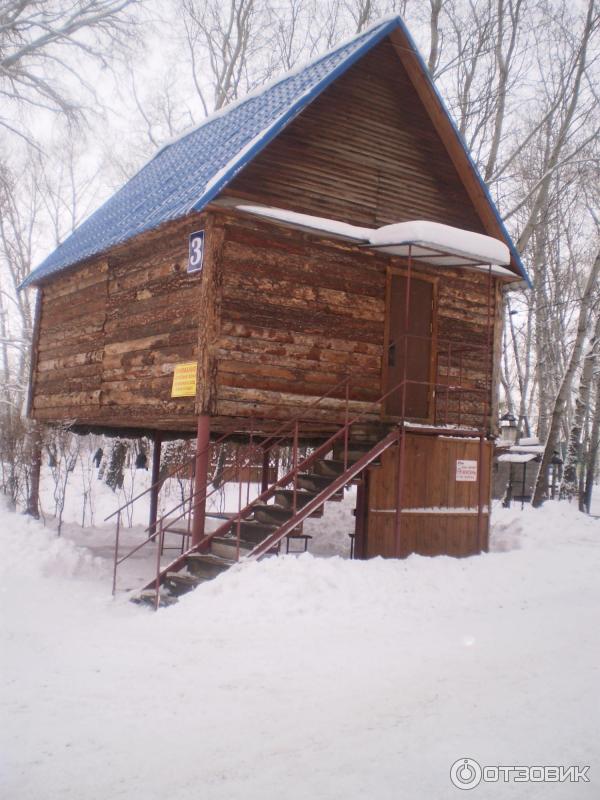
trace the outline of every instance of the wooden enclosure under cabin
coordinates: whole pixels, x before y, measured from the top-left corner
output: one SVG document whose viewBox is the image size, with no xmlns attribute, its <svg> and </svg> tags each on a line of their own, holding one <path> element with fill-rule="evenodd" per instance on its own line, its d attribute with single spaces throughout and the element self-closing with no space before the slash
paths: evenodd
<svg viewBox="0 0 600 800">
<path fill-rule="evenodd" d="M 229 439 L 246 444 L 263 473 L 261 504 L 272 511 L 245 510 L 228 532 L 238 538 L 255 523 L 272 528 L 250 553 L 259 556 L 299 527 L 304 519 L 353 483 L 358 484 L 354 556 L 402 557 L 410 553 L 470 555 L 488 548 L 492 441 L 496 431 L 498 375 L 502 330 L 502 292 L 507 283 L 528 280 L 519 257 L 402 21 L 384 21 L 301 69 L 223 110 L 163 149 L 56 250 L 25 282 L 38 287 L 29 413 L 42 424 L 69 423 L 75 431 L 156 437 L 181 436 L 197 436 L 192 547 L 207 547 L 204 501 L 211 478 L 209 449 Z M 274 446 L 291 448 L 292 464 L 287 483 L 277 483 L 268 454 Z M 273 518 L 279 497 L 288 502 L 290 515 Z"/>
</svg>

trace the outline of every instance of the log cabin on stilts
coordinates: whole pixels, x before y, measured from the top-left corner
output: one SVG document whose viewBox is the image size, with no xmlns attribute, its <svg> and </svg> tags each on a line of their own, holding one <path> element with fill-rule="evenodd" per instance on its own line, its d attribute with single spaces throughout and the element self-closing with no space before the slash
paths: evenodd
<svg viewBox="0 0 600 800">
<path fill-rule="evenodd" d="M 143 594 L 156 604 L 239 561 L 273 553 L 287 536 L 300 536 L 302 523 L 357 483 L 355 558 L 403 557 L 411 553 L 469 555 L 485 551 L 488 542 L 492 440 L 494 436 L 504 285 L 527 279 L 522 263 L 401 19 L 384 20 L 318 59 L 224 109 L 162 149 L 123 188 L 82 224 L 25 282 L 38 288 L 29 413 L 42 424 L 70 421 L 74 431 L 155 437 L 150 540 L 159 543 L 156 575 Z M 197 436 L 191 495 L 167 517 L 156 520 L 160 443 L 164 436 Z M 207 530 L 206 513 L 216 449 L 229 440 L 240 444 L 228 479 L 235 480 L 249 465 L 262 470 L 261 494 L 245 503 L 240 480 L 239 506 Z M 165 535 L 174 530 L 182 536 L 181 554 L 166 568 L 159 561 Z M 272 452 L 289 447 L 289 470 L 276 476 L 268 471 Z M 117 519 L 116 564 L 124 559 L 118 541 L 121 510 Z"/>
</svg>

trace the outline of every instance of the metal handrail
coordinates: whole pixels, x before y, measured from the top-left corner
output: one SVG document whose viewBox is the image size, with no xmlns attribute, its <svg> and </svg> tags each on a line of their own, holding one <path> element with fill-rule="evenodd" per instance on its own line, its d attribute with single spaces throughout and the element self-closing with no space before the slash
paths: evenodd
<svg viewBox="0 0 600 800">
<path fill-rule="evenodd" d="M 200 451 L 194 451 L 190 457 L 145 489 L 137 495 L 129 500 L 105 518 L 104 521 L 107 521 L 117 514 L 123 511 L 129 506 L 154 489 L 161 486 L 167 480 L 176 475 L 185 467 L 189 466 L 194 463 L 199 455 L 220 444 L 226 439 L 231 436 L 236 432 L 237 428 L 231 430 L 213 442 L 209 443 L 206 448 Z"/>
<path fill-rule="evenodd" d="M 259 495 L 255 499 L 213 531 L 208 533 L 196 544 L 189 548 L 176 559 L 161 570 L 158 565 L 156 577 L 148 584 L 144 588 L 156 587 L 160 586 L 161 577 L 184 562 L 186 557 L 195 552 L 201 552 L 210 542 L 214 538 L 225 534 L 237 524 L 239 538 L 239 522 L 247 517 L 252 511 L 255 505 L 271 498 L 277 490 L 287 485 L 293 480 L 295 487 L 298 474 L 316 460 L 331 450 L 335 442 L 343 435 L 345 443 L 344 463 L 347 463 L 347 439 L 346 434 L 352 426 L 372 412 L 373 408 L 380 406 L 391 395 L 408 385 L 424 385 L 431 386 L 431 381 L 416 381 L 405 379 L 389 390 L 365 409 L 351 419 L 347 420 L 332 436 L 317 448 L 306 458 L 296 465 L 284 476 Z M 253 553 L 262 554 L 257 546 L 247 558 L 259 556 Z M 269 547 L 273 547 L 278 541 L 270 541 Z M 403 419 L 398 425 L 405 424 Z M 324 489 L 321 495 L 327 494 Z M 158 603 L 158 587 L 156 601 Z"/>
<path fill-rule="evenodd" d="M 407 385 L 421 385 L 445 392 L 447 399 L 450 392 L 457 392 L 459 396 L 463 393 L 485 393 L 489 388 L 467 387 L 451 385 L 449 380 L 443 385 L 437 378 L 432 381 L 418 381 L 406 379 L 397 384 L 351 419 L 348 413 L 350 398 L 350 379 L 349 374 L 290 420 L 286 420 L 276 431 L 259 443 L 246 446 L 243 464 L 238 460 L 224 469 L 226 473 L 251 464 L 253 456 L 258 452 L 265 454 L 280 444 L 290 435 L 292 425 L 294 434 L 294 453 L 298 452 L 298 424 L 306 418 L 306 413 L 341 388 L 345 386 L 345 421 L 343 426 L 299 464 L 294 454 L 294 467 L 284 477 L 278 480 L 215 530 L 204 536 L 200 542 L 183 552 L 173 564 L 177 563 L 188 554 L 202 549 L 215 537 L 230 530 L 236 525 L 239 533 L 240 521 L 248 515 L 256 503 L 270 499 L 277 490 L 294 481 L 293 511 L 296 515 L 297 475 L 322 454 L 327 452 L 342 434 L 344 435 L 344 471 L 346 471 L 348 460 L 348 438 L 350 427 L 382 405 L 386 399 Z M 204 502 L 217 491 L 218 487 L 208 492 L 206 486 L 195 491 L 153 523 L 146 528 L 145 533 L 155 526 L 159 528 L 124 556 L 118 558 L 118 529 L 115 546 L 115 561 L 113 593 L 116 585 L 116 567 L 158 536 L 162 544 L 165 532 L 188 514 L 200 502 Z M 147 493 L 148 489 L 110 515 L 118 513 L 117 530 L 120 522 L 120 512 L 130 504 Z M 208 445 L 206 449 L 221 443 L 236 431 L 231 431 Z M 400 339 L 417 338 L 432 341 L 432 337 L 426 337 L 404 333 Z M 448 359 L 447 370 L 451 368 L 452 342 L 448 341 L 447 355 Z M 198 457 L 197 453 L 170 474 L 175 474 Z M 171 514 L 189 504 L 189 509 L 173 519 Z M 157 561 L 157 580 L 171 565 L 160 572 L 160 552 Z M 462 355 L 458 380 L 462 385 Z M 470 349 L 479 350 L 484 346 L 474 345 Z M 159 483 L 163 482 L 170 476 L 165 476 Z"/>
<path fill-rule="evenodd" d="M 200 502 L 204 502 L 217 491 L 219 487 L 215 487 L 208 493 L 205 488 L 196 490 L 183 500 L 145 528 L 144 533 L 148 533 L 151 529 L 156 528 L 146 539 L 123 556 L 119 558 L 119 535 L 121 515 L 123 510 L 184 468 L 195 462 L 197 456 L 207 451 L 221 443 L 236 432 L 236 428 L 208 445 L 201 451 L 197 451 L 185 462 L 112 513 L 104 520 L 106 521 L 118 514 L 116 531 L 113 576 L 113 595 L 116 590 L 116 580 L 117 568 L 126 560 L 160 535 L 161 543 L 165 532 L 164 523 L 174 512 L 190 503 L 190 510 Z M 277 430 L 261 443 L 251 446 L 252 455 L 258 451 L 267 453 L 286 439 L 285 433 L 291 426 L 296 427 L 303 418 L 307 410 L 314 408 L 323 400 L 331 396 L 335 391 L 348 383 L 350 379 L 348 374 L 344 378 L 304 409 L 302 414 L 296 416 L 282 424 Z M 169 520 L 169 526 L 173 526 L 190 512 L 183 511 L 178 517 Z M 239 468 L 241 464 L 237 463 L 225 468 L 225 471 Z M 204 491 L 205 495 L 198 500 L 198 496 Z M 244 467 L 251 462 L 247 458 Z"/>
<path fill-rule="evenodd" d="M 128 501 L 105 518 L 106 522 L 118 513 L 123 511 L 129 506 L 148 493 L 153 489 L 162 485 L 165 481 L 174 476 L 185 467 L 194 463 L 197 457 L 211 448 L 223 443 L 223 441 L 237 432 L 237 426 L 211 443 L 201 451 L 195 451 L 190 457 L 153 484 Z M 279 441 L 284 440 L 280 433 L 287 427 L 293 426 L 295 421 L 302 421 L 303 417 L 307 410 L 313 408 L 323 400 L 327 398 L 349 381 L 349 376 L 347 376 L 310 404 L 304 409 L 303 413 L 286 421 L 283 425 L 258 446 L 265 450 L 264 444 L 275 437 L 280 437 Z M 266 449 L 271 449 L 271 445 Z"/>
<path fill-rule="evenodd" d="M 116 587 L 116 571 L 119 566 L 144 547 L 150 542 L 154 541 L 159 534 L 161 539 L 171 526 L 175 525 L 181 519 L 189 515 L 190 511 L 185 511 L 174 519 L 168 519 L 173 512 L 185 506 L 189 503 L 191 508 L 192 501 L 206 488 L 201 490 L 195 491 L 176 506 L 172 508 L 161 517 L 145 529 L 144 533 L 150 532 L 150 535 L 123 556 L 118 557 L 119 545 L 119 534 L 121 515 L 121 510 L 118 511 L 113 576 L 113 594 L 115 593 Z M 214 487 L 211 491 L 206 493 L 200 502 L 204 501 L 218 490 L 218 487 Z M 240 464 L 233 464 L 225 468 L 225 471 L 235 468 L 239 468 Z M 164 522 L 168 521 L 168 527 L 164 527 Z M 155 531 L 151 532 L 152 527 L 158 528 Z M 247 462 L 241 466 L 245 466 L 250 462 L 246 461 Z M 162 553 L 162 542 L 160 549 Z"/>
</svg>

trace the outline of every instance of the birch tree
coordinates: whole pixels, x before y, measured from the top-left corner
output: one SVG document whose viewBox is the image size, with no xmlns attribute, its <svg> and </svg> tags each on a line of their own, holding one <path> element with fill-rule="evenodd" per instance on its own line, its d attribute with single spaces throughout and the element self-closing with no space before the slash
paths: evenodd
<svg viewBox="0 0 600 800">
<path fill-rule="evenodd" d="M 600 372 L 600 296 L 596 302 L 595 314 L 596 320 L 593 331 L 584 360 L 578 390 L 576 394 L 573 421 L 570 432 L 560 492 L 561 496 L 570 499 L 576 495 L 579 489 L 577 473 L 578 466 L 583 466 L 584 426 L 590 411 L 590 404 L 595 375 Z M 580 510 L 583 510 L 583 498 L 581 498 Z"/>
<path fill-rule="evenodd" d="M 559 440 L 561 424 L 570 398 L 570 393 L 573 380 L 580 361 L 588 329 L 590 309 L 593 301 L 594 295 L 600 276 L 600 252 L 598 252 L 585 284 L 582 296 L 575 342 L 553 408 L 548 435 L 533 494 L 532 504 L 536 507 L 541 505 L 547 494 L 547 484 L 548 470 Z"/>
</svg>

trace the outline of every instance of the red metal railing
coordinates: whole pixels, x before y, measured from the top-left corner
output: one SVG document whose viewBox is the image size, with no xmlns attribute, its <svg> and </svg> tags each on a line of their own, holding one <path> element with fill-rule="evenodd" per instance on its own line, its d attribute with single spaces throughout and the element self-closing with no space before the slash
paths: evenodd
<svg viewBox="0 0 600 800">
<path fill-rule="evenodd" d="M 210 491 L 205 487 L 193 492 L 180 503 L 173 507 L 145 529 L 144 533 L 148 534 L 147 538 L 122 556 L 120 554 L 121 517 L 124 510 L 152 491 L 163 485 L 166 480 L 179 474 L 182 470 L 194 465 L 199 455 L 217 448 L 238 432 L 237 428 L 223 435 L 204 450 L 195 452 L 192 456 L 153 484 L 106 517 L 105 522 L 117 515 L 113 566 L 113 595 L 116 591 L 118 567 L 150 543 L 159 540 L 157 559 L 158 565 L 164 548 L 164 535 L 176 524 L 185 518 L 187 527 L 185 534 L 182 538 L 182 552 L 186 538 L 189 542 L 192 509 L 198 505 L 205 502 L 220 489 L 216 486 Z M 250 451 L 242 464 L 237 457 L 234 463 L 224 470 L 225 474 L 239 473 L 240 469 L 253 463 L 252 457 L 259 453 L 262 459 L 276 447 L 290 437 L 294 437 L 294 453 L 297 454 L 299 424 L 308 410 L 315 408 L 325 400 L 331 397 L 339 390 L 348 384 L 349 378 L 347 376 L 307 406 L 302 413 L 285 422 L 273 433 L 260 443 L 255 444 L 251 442 Z M 173 519 L 172 515 L 181 509 L 188 508 Z M 240 484 L 240 499 L 242 489 Z"/>
<path fill-rule="evenodd" d="M 155 600 L 158 605 L 161 580 L 166 573 L 181 566 L 187 556 L 193 553 L 206 551 L 212 539 L 228 534 L 235 528 L 236 532 L 236 560 L 239 560 L 241 522 L 252 514 L 255 504 L 269 501 L 278 490 L 292 484 L 293 494 L 292 517 L 279 527 L 276 532 L 255 547 L 246 558 L 258 558 L 273 548 L 300 523 L 386 449 L 395 443 L 399 445 L 400 458 L 399 485 L 402 481 L 401 470 L 403 461 L 405 425 L 399 426 L 378 442 L 366 455 L 350 466 L 348 462 L 349 436 L 352 427 L 381 407 L 389 397 L 401 389 L 404 396 L 409 385 L 443 388 L 445 392 L 488 394 L 488 388 L 451 384 L 448 379 L 443 385 L 435 381 L 417 381 L 405 379 L 384 394 L 363 411 L 349 419 L 350 378 L 345 378 L 345 393 L 344 424 L 322 444 L 315 448 L 311 454 L 298 462 L 299 419 L 294 419 L 292 467 L 285 475 L 236 512 L 213 531 L 206 534 L 198 544 L 188 549 L 161 571 L 159 558 L 155 579 L 144 588 L 155 588 Z M 297 506 L 298 476 L 317 460 L 329 453 L 337 441 L 343 442 L 343 473 L 299 510 Z M 483 428 L 475 427 L 462 430 L 457 424 L 454 431 L 483 439 Z M 161 538 L 166 531 L 162 518 L 159 522 Z M 483 405 L 489 408 L 489 399 L 484 397 Z M 446 367 L 451 368 L 451 359 L 449 355 Z M 459 378 L 462 378 L 462 369 L 459 369 Z M 241 506 L 241 490 L 239 496 L 239 506 Z M 397 516 L 399 528 L 399 512 Z"/>
<path fill-rule="evenodd" d="M 292 503 L 293 519 L 297 518 L 298 475 L 338 441 L 342 442 L 344 474 L 348 471 L 348 452 L 351 427 L 382 409 L 388 397 L 402 390 L 402 412 L 399 419 L 406 420 L 406 393 L 409 386 L 426 386 L 431 393 L 433 404 L 433 426 L 450 425 L 459 428 L 463 426 L 464 410 L 462 399 L 466 393 L 481 398 L 481 425 L 473 429 L 485 429 L 490 407 L 490 383 L 488 378 L 480 385 L 468 379 L 468 372 L 465 368 L 465 356 L 469 354 L 489 352 L 486 347 L 437 339 L 437 355 L 434 379 L 429 381 L 403 380 L 372 403 L 359 414 L 350 419 L 351 388 L 352 382 L 348 375 L 305 408 L 302 413 L 285 422 L 266 438 L 256 443 L 251 422 L 249 444 L 239 448 L 233 463 L 225 467 L 221 476 L 221 484 L 234 479 L 238 484 L 238 510 L 214 531 L 207 534 L 196 547 L 189 548 L 192 511 L 195 506 L 204 503 L 219 491 L 218 485 L 209 490 L 208 485 L 195 490 L 144 530 L 148 537 L 121 557 L 120 552 L 121 515 L 126 508 L 172 477 L 194 464 L 201 452 L 196 452 L 188 459 L 106 518 L 117 516 L 113 573 L 113 594 L 116 590 L 118 567 L 152 541 L 157 543 L 156 576 L 157 593 L 164 570 L 160 569 L 166 534 L 171 532 L 181 536 L 181 554 L 167 569 L 178 563 L 190 553 L 206 549 L 213 537 L 229 533 L 235 525 L 236 533 L 236 557 L 239 561 L 241 521 L 251 514 L 254 504 L 271 499 L 276 491 L 292 484 Z M 334 397 L 343 401 L 343 423 L 339 429 L 305 459 L 299 460 L 302 423 L 315 424 L 308 414 L 325 400 Z M 250 502 L 250 477 L 247 481 L 246 504 L 242 508 L 243 487 L 240 472 L 258 463 L 263 465 L 275 448 L 279 448 L 284 442 L 291 442 L 291 468 L 283 478 L 279 479 Z M 207 449 L 215 450 L 238 432 L 236 428 L 211 443 Z M 409 338 L 426 339 L 410 334 L 403 334 L 405 354 Z M 457 410 L 450 410 L 450 397 L 457 397 Z M 185 530 L 173 529 L 183 518 L 186 522 Z M 480 417 L 471 410 L 468 419 Z M 404 439 L 398 441 L 403 454 Z"/>
</svg>

